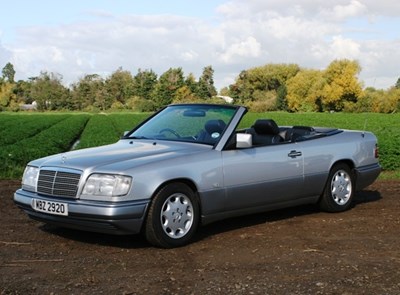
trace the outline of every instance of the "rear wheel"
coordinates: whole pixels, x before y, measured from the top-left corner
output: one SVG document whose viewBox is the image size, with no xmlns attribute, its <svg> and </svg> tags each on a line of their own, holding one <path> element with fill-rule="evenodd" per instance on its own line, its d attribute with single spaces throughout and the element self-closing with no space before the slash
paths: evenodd
<svg viewBox="0 0 400 295">
<path fill-rule="evenodd" d="M 347 210 L 350 206 L 354 195 L 354 180 L 353 175 L 348 165 L 341 163 L 334 166 L 331 170 L 322 196 L 321 197 L 319 205 L 322 210 L 330 212 L 339 212 Z"/>
<path fill-rule="evenodd" d="M 199 206 L 195 195 L 191 188 L 185 184 L 181 183 L 172 183 L 162 188 L 155 196 L 150 206 L 146 221 L 145 230 L 146 239 L 152 244 L 159 247 L 168 248 L 183 246 L 188 243 L 193 236 L 198 226 L 199 218 Z"/>
</svg>

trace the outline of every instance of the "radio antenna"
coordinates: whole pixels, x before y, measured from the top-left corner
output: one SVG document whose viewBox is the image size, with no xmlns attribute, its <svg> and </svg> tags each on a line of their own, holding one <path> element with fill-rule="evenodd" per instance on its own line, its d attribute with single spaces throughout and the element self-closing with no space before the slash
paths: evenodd
<svg viewBox="0 0 400 295">
<path fill-rule="evenodd" d="M 364 124 L 364 126 L 362 136 L 363 138 L 365 135 L 365 134 L 367 126 L 368 119 L 366 117 Z"/>
</svg>

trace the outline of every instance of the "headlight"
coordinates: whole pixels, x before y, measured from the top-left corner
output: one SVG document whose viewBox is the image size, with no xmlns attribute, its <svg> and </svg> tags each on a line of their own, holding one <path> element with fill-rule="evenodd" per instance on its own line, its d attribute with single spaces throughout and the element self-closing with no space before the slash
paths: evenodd
<svg viewBox="0 0 400 295">
<path fill-rule="evenodd" d="M 115 196 L 122 196 L 127 194 L 130 188 L 131 184 L 131 177 L 118 175 L 98 174 L 93 174 L 89 176 L 86 182 L 83 190 L 81 195 L 102 196 L 106 196 L 110 197 Z"/>
<path fill-rule="evenodd" d="M 26 166 L 23 176 L 22 181 L 22 188 L 26 190 L 36 192 L 37 180 L 38 180 L 39 172 L 39 168 L 31 166 Z"/>
</svg>

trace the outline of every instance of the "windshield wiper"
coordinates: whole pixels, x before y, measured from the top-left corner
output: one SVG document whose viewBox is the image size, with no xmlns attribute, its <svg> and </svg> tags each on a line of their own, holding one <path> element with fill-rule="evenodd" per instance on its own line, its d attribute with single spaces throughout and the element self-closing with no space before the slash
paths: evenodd
<svg viewBox="0 0 400 295">
<path fill-rule="evenodd" d="M 131 136 L 129 137 L 125 137 L 128 139 L 150 139 L 144 136 Z"/>
</svg>

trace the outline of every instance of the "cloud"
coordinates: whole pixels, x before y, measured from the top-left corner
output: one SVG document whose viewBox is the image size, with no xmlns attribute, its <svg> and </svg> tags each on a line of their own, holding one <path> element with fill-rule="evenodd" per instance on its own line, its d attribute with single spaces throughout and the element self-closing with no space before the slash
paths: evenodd
<svg viewBox="0 0 400 295">
<path fill-rule="evenodd" d="M 95 72 L 101 74 L 109 74 L 121 66 L 126 69 L 135 71 L 139 68 L 151 68 L 163 72 L 170 67 L 181 66 L 198 60 L 204 50 L 204 41 L 202 29 L 202 24 L 195 20 L 189 18 L 172 16 L 139 16 L 131 15 L 100 22 L 78 23 L 69 25 L 50 27 L 39 27 L 27 28 L 20 30 L 17 44 L 14 44 L 12 49 L 13 55 L 12 59 L 22 72 L 31 72 L 40 69 L 60 72 L 67 81 L 77 80 L 76 74 L 84 75 Z"/>
<path fill-rule="evenodd" d="M 361 53 L 360 49 L 361 45 L 358 43 L 350 39 L 344 38 L 341 36 L 333 36 L 331 42 L 324 43 L 320 43 L 313 46 L 311 51 L 314 57 L 319 60 L 328 60 L 330 61 L 336 59 L 350 59 L 357 60 L 360 56 Z"/>
<path fill-rule="evenodd" d="M 378 84 L 386 88 L 390 79 L 397 80 L 400 57 L 395 48 L 399 48 L 398 20 L 389 17 L 400 15 L 400 2 L 393 0 L 339 0 L 335 1 L 317 0 L 296 1 L 292 0 L 250 0 L 246 1 L 230 0 L 215 8 L 215 15 L 207 19 L 166 14 L 154 15 L 117 14 L 97 10 L 85 21 L 43 26 L 19 27 L 12 44 L 0 45 L 0 62 L 4 64 L 9 61 L 13 63 L 18 77 L 23 79 L 39 75 L 40 71 L 52 71 L 62 75 L 66 84 L 76 82 L 82 75 L 95 73 L 106 76 L 121 67 L 135 74 L 138 69 L 152 69 L 160 75 L 171 67 L 182 67 L 185 73 L 194 73 L 198 78 L 205 66 L 212 65 L 214 69 L 214 79 L 218 88 L 229 85 L 242 70 L 268 63 L 295 63 L 303 67 L 321 69 L 337 58 L 357 59 L 362 67 L 361 78 L 368 82 L 373 81 L 386 81 Z M 391 20 L 389 29 L 385 24 L 387 19 Z"/>
<path fill-rule="evenodd" d="M 321 18 L 333 20 L 331 21 L 341 21 L 354 17 L 365 15 L 369 12 L 367 6 L 362 3 L 361 2 L 356 0 L 353 0 L 349 2 L 351 3 L 337 4 L 332 7 L 328 7 L 324 9 L 321 10 L 320 15 L 321 13 Z"/>
<path fill-rule="evenodd" d="M 259 65 L 271 62 L 293 62 L 305 67 L 323 69 L 332 61 L 339 58 L 355 59 L 360 62 L 362 69 L 360 76 L 367 86 L 372 81 L 377 87 L 386 88 L 394 84 L 399 74 L 398 69 L 400 65 L 400 53 L 398 53 L 400 35 L 391 33 L 399 25 L 399 21 L 395 21 L 390 17 L 400 13 L 400 2 L 392 0 L 383 0 L 378 2 L 371 0 L 340 0 L 336 1 L 314 0 L 305 0 L 300 2 L 292 0 L 250 0 L 245 2 L 241 1 L 231 1 L 218 7 L 218 11 L 224 18 L 224 31 L 226 35 L 254 36 L 260 45 Z M 231 25 L 235 23 L 240 25 Z"/>
<path fill-rule="evenodd" d="M 228 49 L 220 56 L 222 61 L 226 63 L 236 63 L 239 61 L 236 59 L 242 60 L 245 58 L 255 58 L 260 56 L 261 52 L 261 46 L 259 42 L 255 38 L 251 36 L 244 40 L 238 41 L 230 45 Z"/>
<path fill-rule="evenodd" d="M 10 61 L 12 54 L 7 48 L 3 47 L 1 40 L 0 38 L 0 67 L 1 69 Z M 0 35 L 1 37 L 1 33 L 0 31 Z"/>
</svg>

